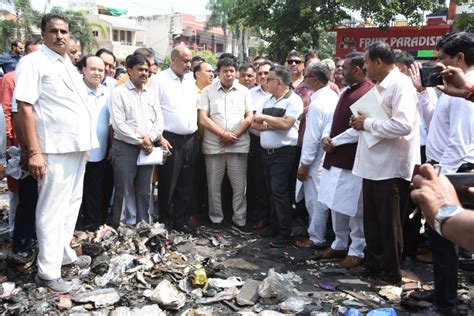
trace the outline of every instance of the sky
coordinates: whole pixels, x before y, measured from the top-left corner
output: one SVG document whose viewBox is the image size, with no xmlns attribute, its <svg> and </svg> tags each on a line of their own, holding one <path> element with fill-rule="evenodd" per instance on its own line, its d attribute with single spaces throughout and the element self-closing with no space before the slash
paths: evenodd
<svg viewBox="0 0 474 316">
<path fill-rule="evenodd" d="M 196 15 L 203 14 L 207 14 L 210 12 L 206 8 L 207 0 L 97 0 L 98 4 L 118 9 L 127 9 L 128 11 L 127 16 L 144 16 L 166 14 L 170 14 L 173 12 L 177 12 L 188 13 Z M 50 6 L 61 6 L 63 7 L 70 2 L 68 0 L 35 0 L 31 2 L 35 8 L 41 12 L 43 12 L 47 1 L 50 3 Z"/>
</svg>

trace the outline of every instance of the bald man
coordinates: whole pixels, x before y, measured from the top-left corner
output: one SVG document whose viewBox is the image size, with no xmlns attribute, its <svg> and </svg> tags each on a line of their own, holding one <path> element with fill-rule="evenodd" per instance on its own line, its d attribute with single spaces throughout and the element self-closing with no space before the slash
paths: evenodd
<svg viewBox="0 0 474 316">
<path fill-rule="evenodd" d="M 163 165 L 159 167 L 159 213 L 160 221 L 165 223 L 168 227 L 187 233 L 193 232 L 193 227 L 187 224 L 187 219 L 195 213 L 194 186 L 195 168 L 197 153 L 197 109 L 196 105 L 197 95 L 195 82 L 190 71 L 192 55 L 190 50 L 185 45 L 179 45 L 171 51 L 171 67 L 156 75 L 150 86 L 158 98 L 164 118 L 164 130 L 160 142 L 161 146 L 166 147 L 171 154 Z"/>
</svg>

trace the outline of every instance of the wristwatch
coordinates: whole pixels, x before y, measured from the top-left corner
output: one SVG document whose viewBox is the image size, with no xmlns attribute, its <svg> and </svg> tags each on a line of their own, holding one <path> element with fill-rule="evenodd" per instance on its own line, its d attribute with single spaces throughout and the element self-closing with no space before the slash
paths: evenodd
<svg viewBox="0 0 474 316">
<path fill-rule="evenodd" d="M 458 205 L 454 204 L 447 204 L 437 210 L 434 220 L 434 227 L 437 233 L 443 237 L 442 230 L 441 231 L 442 225 L 447 219 L 448 219 L 456 215 L 465 209 L 463 209 L 463 208 Z"/>
</svg>

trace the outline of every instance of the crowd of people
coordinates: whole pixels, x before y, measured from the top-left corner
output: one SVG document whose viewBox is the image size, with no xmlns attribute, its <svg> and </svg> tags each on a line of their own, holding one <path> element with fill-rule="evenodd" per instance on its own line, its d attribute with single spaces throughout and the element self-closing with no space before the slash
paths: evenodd
<svg viewBox="0 0 474 316">
<path fill-rule="evenodd" d="M 140 48 L 125 59 L 126 72 L 120 69 L 113 53 L 103 48 L 78 60 L 71 50 L 68 19 L 59 14 L 46 14 L 41 23 L 42 40 L 28 40 L 22 58 L 23 42 L 14 42 L 3 69 L 1 101 L 4 109 L 6 145 L 19 149 L 16 160 L 9 148 L 10 214 L 13 252 L 21 256 L 32 256 L 35 237 L 39 248 L 37 282 L 57 292 L 68 292 L 72 285 L 61 278 L 61 265 L 73 264 L 86 268 L 91 262 L 90 257 L 76 255 L 69 245 L 75 229 L 94 231 L 104 224 L 133 226 L 142 221 L 149 223 L 159 219 L 167 228 L 187 233 L 196 233 L 198 215 L 205 213 L 208 220 L 205 224 L 216 229 L 223 227 L 226 202 L 231 204 L 233 229 L 245 235 L 254 234 L 269 238 L 268 247 L 281 248 L 293 244 L 297 247 L 315 249 L 312 259 L 340 259 L 339 265 L 355 275 L 376 277 L 375 286 L 401 283 L 401 268 L 415 261 L 422 220 L 415 202 L 427 218 L 427 229 L 433 256 L 435 288 L 434 303 L 441 311 L 455 308 L 457 296 L 457 247 L 452 241 L 472 249 L 472 240 L 456 235 L 457 224 L 444 225 L 451 217 L 473 222 L 467 208 L 472 207 L 471 191 L 466 188 L 462 204 L 443 174 L 468 173 L 474 169 L 474 109 L 472 105 L 474 74 L 474 35 L 464 32 L 448 34 L 437 43 L 444 84 L 436 89 L 421 85 L 420 65 L 409 53 L 395 50 L 386 43 L 372 43 L 365 52 L 353 52 L 342 58 L 320 60 L 317 52 L 289 52 L 284 66 L 259 55 L 250 64 L 238 65 L 236 56 L 226 53 L 220 55 L 216 68 L 183 45 L 172 48 L 169 69 L 158 71 L 153 50 Z M 166 160 L 157 166 L 136 163 L 141 155 L 148 155 L 163 149 Z M 329 216 L 335 238 L 330 244 L 326 239 Z M 158 204 L 154 203 L 151 184 L 158 180 Z M 352 110 L 365 99 L 370 100 L 371 108 Z M 305 225 L 306 232 L 295 232 L 293 222 Z M 381 109 L 385 116 L 373 117 L 372 109 Z M 425 161 L 435 166 L 423 165 L 413 179 L 417 165 Z M 472 232 L 472 224 L 461 228 Z"/>
</svg>

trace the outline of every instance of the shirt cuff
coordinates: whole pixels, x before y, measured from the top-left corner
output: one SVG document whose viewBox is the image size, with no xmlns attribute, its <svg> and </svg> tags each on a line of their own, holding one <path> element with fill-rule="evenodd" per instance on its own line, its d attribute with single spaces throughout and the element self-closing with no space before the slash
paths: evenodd
<svg viewBox="0 0 474 316">
<path fill-rule="evenodd" d="M 375 120 L 371 118 L 366 118 L 364 121 L 364 122 L 363 126 L 365 131 L 371 131 L 372 125 Z"/>
</svg>

